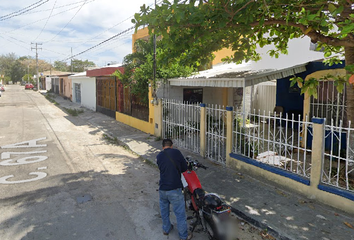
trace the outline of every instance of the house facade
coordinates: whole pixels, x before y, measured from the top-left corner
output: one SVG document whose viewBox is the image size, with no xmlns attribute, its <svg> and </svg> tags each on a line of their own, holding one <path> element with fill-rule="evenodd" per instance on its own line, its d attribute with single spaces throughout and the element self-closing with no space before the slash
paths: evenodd
<svg viewBox="0 0 354 240">
<path fill-rule="evenodd" d="M 96 111 L 96 79 L 92 77 L 87 77 L 86 75 L 86 71 L 81 73 L 80 73 L 69 76 L 70 81 L 71 79 L 72 87 L 72 101 L 79 104 L 84 107 L 90 109 L 94 111 Z"/>
<path fill-rule="evenodd" d="M 41 89 L 49 91 L 52 91 L 58 94 L 60 93 L 60 86 L 59 75 L 62 76 L 68 75 L 70 74 L 69 72 L 65 72 L 53 70 L 48 70 L 50 71 L 45 71 L 40 73 L 40 79 Z"/>
<path fill-rule="evenodd" d="M 70 78 L 69 80 L 69 76 L 72 75 L 71 73 L 69 74 L 62 74 L 58 75 L 59 81 L 58 83 L 56 80 L 56 84 L 59 83 L 59 95 L 63 96 L 65 98 L 72 100 L 72 83 Z"/>
<path fill-rule="evenodd" d="M 121 103 L 119 96 L 121 96 L 123 89 L 117 77 L 111 75 L 116 71 L 124 71 L 123 67 L 119 65 L 108 66 L 94 69 L 86 71 L 86 76 L 95 79 L 96 111 L 100 112 L 113 118 L 115 118 L 116 113 L 117 109 L 120 109 Z"/>
</svg>

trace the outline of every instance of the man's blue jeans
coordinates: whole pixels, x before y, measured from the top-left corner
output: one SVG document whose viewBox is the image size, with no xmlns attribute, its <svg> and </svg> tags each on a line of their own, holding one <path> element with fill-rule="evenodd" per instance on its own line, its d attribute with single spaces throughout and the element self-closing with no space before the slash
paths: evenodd
<svg viewBox="0 0 354 240">
<path fill-rule="evenodd" d="M 180 239 L 185 239 L 188 237 L 188 233 L 186 217 L 184 197 L 183 193 L 181 188 L 173 190 L 165 191 L 159 190 L 159 194 L 160 198 L 159 200 L 160 204 L 160 208 L 163 225 L 162 227 L 164 232 L 168 233 L 171 227 L 170 216 L 169 218 L 170 212 L 170 204 L 172 204 L 172 207 L 177 220 L 177 226 Z"/>
</svg>

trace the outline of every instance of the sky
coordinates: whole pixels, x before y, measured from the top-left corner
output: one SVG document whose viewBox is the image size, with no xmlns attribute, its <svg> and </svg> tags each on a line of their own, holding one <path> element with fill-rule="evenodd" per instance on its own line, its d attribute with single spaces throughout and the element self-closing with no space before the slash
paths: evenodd
<svg viewBox="0 0 354 240">
<path fill-rule="evenodd" d="M 0 55 L 5 55 L 11 53 L 15 53 L 17 57 L 26 56 L 36 57 L 35 43 L 38 43 L 38 58 L 53 64 L 56 61 L 66 61 L 69 65 L 71 55 L 76 59 L 93 61 L 97 66 L 104 66 L 110 63 L 122 63 L 124 56 L 132 52 L 132 36 L 134 29 L 124 32 L 135 25 L 130 22 L 136 12 L 138 14 L 141 5 L 154 6 L 155 0 L 130 0 L 126 1 L 120 0 L 0 0 Z M 119 36 L 102 44 L 101 43 L 118 34 Z"/>
</svg>

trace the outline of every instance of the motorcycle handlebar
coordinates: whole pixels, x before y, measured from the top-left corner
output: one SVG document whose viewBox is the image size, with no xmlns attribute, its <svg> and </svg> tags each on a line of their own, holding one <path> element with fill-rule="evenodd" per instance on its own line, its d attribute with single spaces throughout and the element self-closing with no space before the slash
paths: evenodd
<svg viewBox="0 0 354 240">
<path fill-rule="evenodd" d="M 186 157 L 186 160 L 189 167 L 191 170 L 194 166 L 194 168 L 202 168 L 206 170 L 209 167 L 207 167 L 200 163 L 196 160 L 191 159 L 190 157 Z"/>
<path fill-rule="evenodd" d="M 202 168 L 206 170 L 208 167 L 207 167 L 203 165 L 201 165 L 200 168 Z"/>
</svg>

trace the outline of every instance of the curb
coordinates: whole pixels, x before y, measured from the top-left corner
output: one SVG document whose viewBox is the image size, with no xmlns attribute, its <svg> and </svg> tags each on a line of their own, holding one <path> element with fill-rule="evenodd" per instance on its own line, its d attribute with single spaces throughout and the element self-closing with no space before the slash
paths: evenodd
<svg viewBox="0 0 354 240">
<path fill-rule="evenodd" d="M 268 233 L 273 237 L 279 240 L 293 240 L 289 238 L 281 235 L 275 230 L 267 225 L 255 219 L 250 217 L 241 211 L 233 207 L 231 207 L 231 211 L 237 215 L 238 217 L 255 227 L 261 230 L 267 230 Z"/>
</svg>

